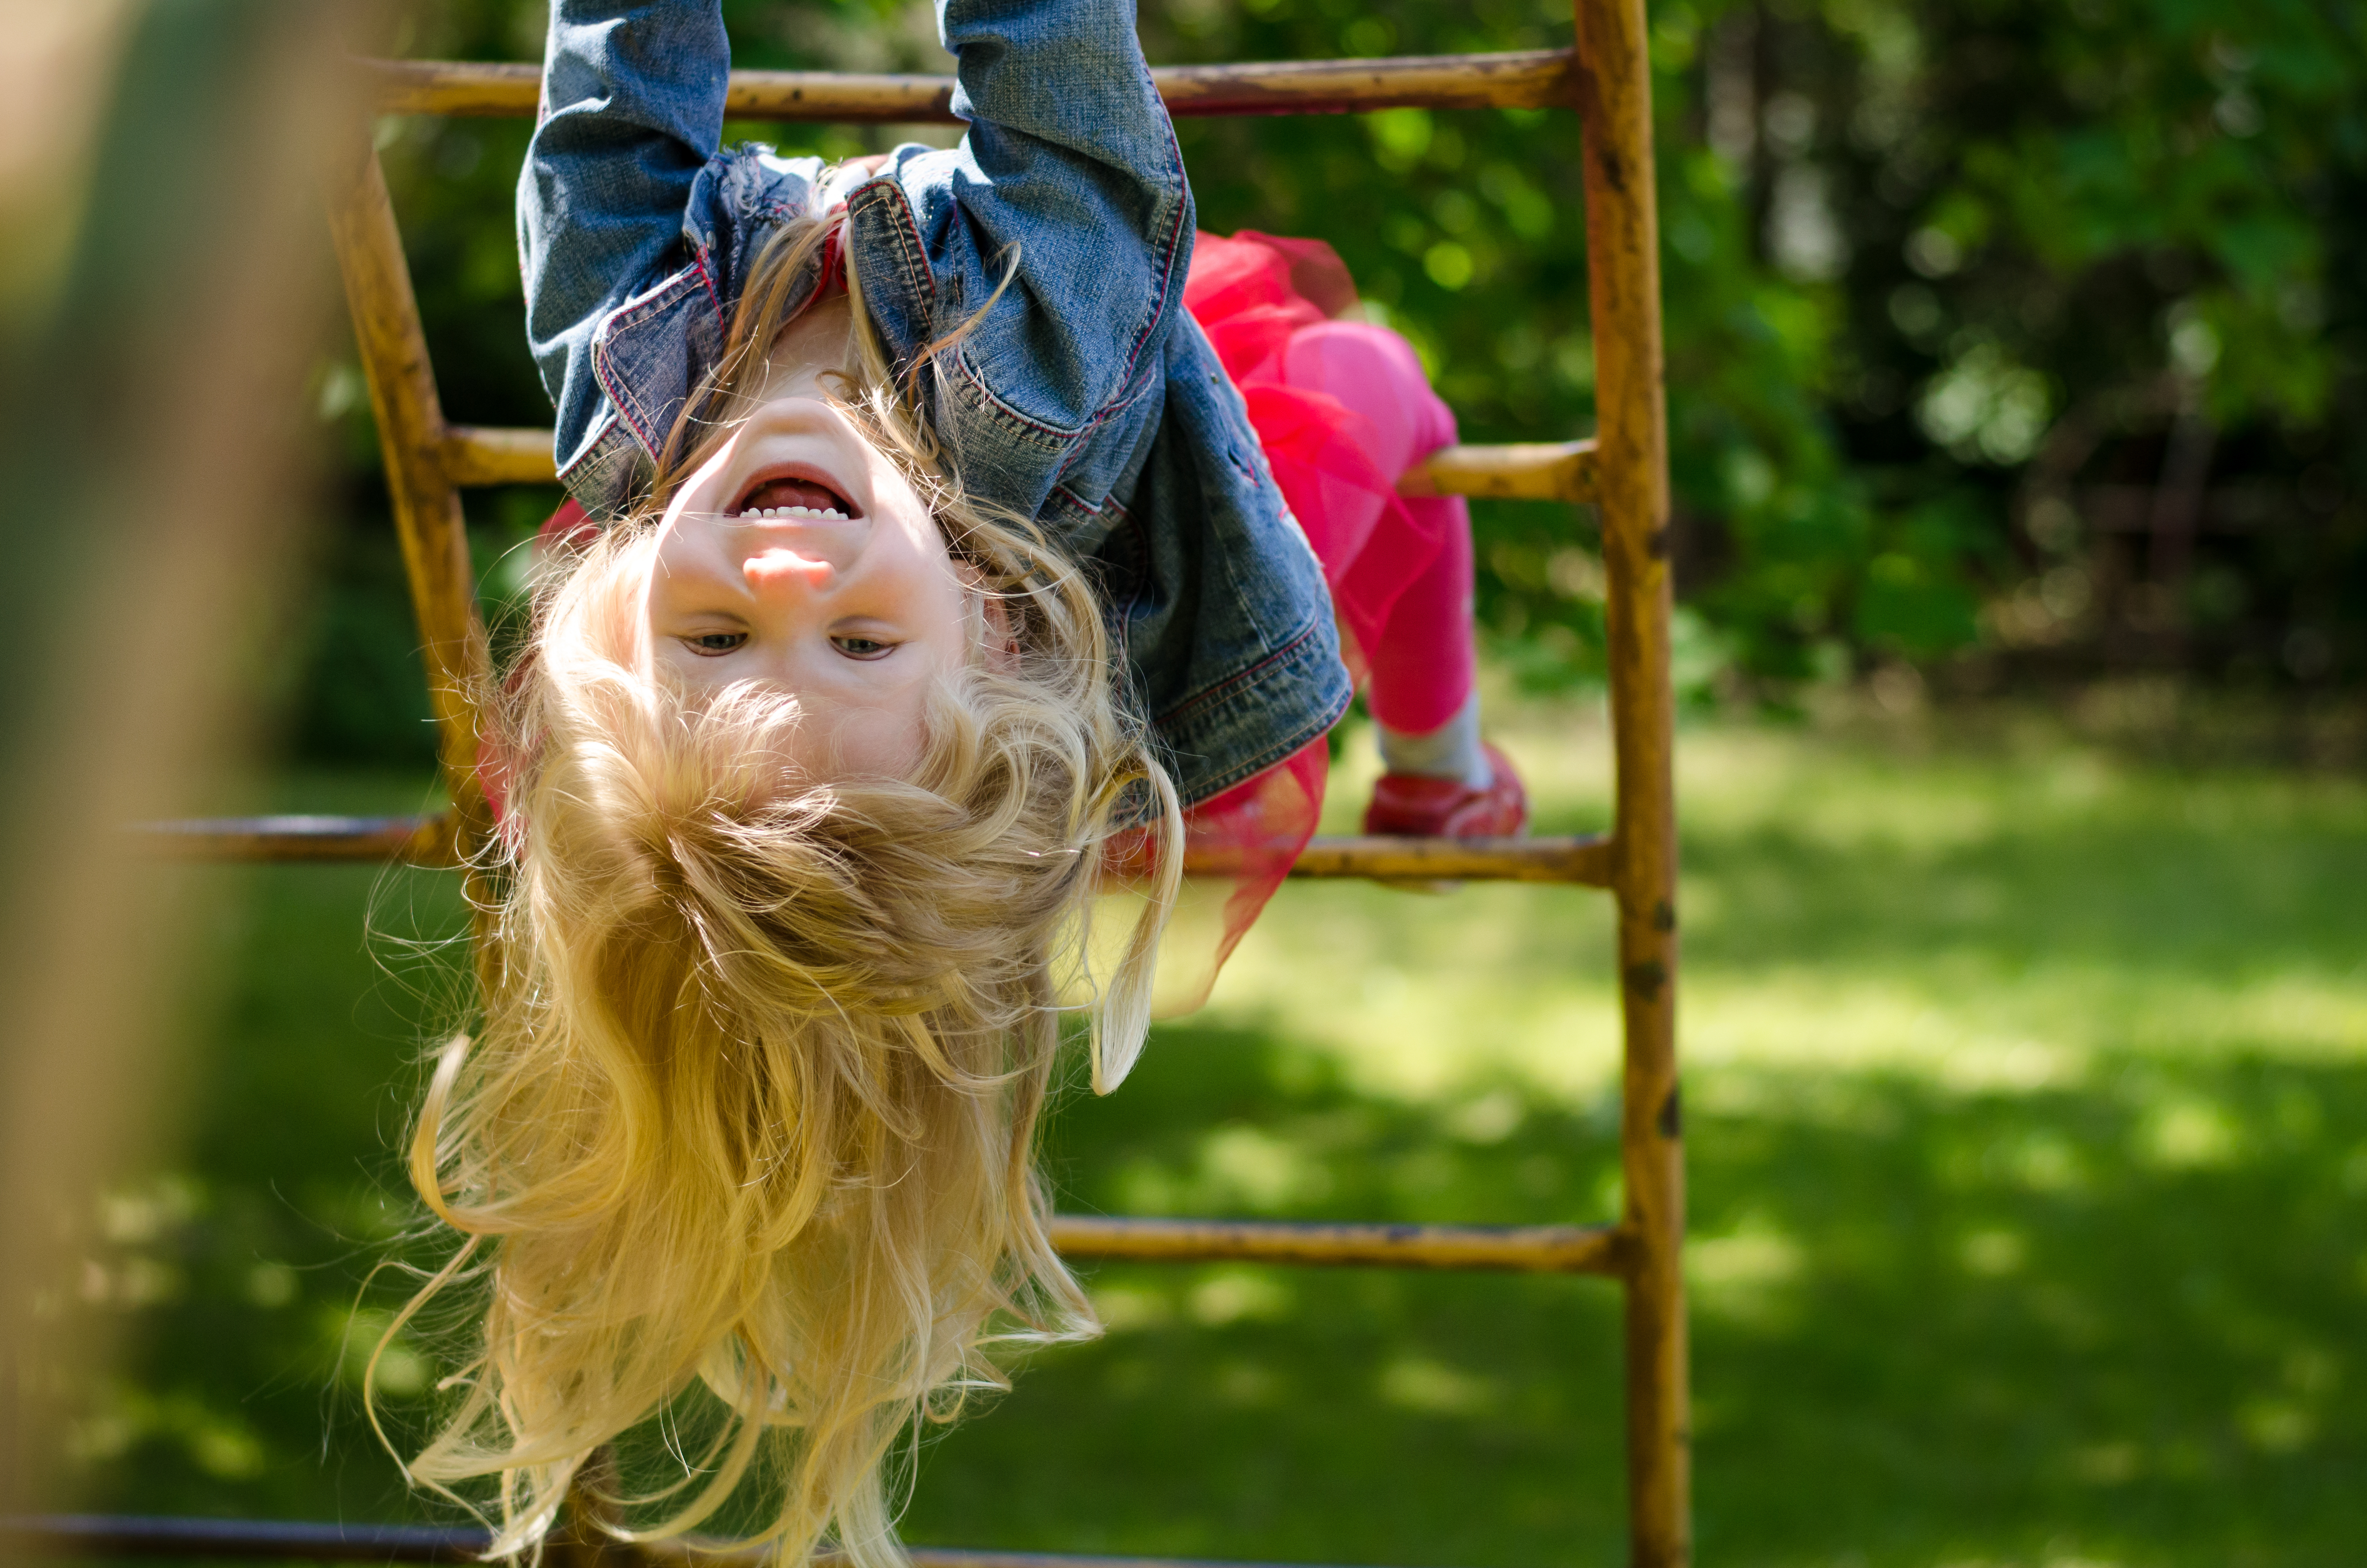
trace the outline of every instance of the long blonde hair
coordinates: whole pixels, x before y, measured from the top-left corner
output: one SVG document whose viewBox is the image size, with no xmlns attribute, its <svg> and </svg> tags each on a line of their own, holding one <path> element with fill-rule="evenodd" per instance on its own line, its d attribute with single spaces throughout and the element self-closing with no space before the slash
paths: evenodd
<svg viewBox="0 0 2367 1568">
<path fill-rule="evenodd" d="M 773 1502 L 755 1536 L 799 1565 L 827 1532 L 859 1568 L 902 1564 L 882 1468 L 900 1432 L 957 1412 L 969 1390 L 1008 1386 L 994 1347 L 1097 1333 L 1088 1301 L 1051 1247 L 1033 1141 L 1059 1046 L 1064 971 L 1082 961 L 1085 920 L 1114 838 L 1150 835 L 1149 908 L 1088 1011 L 1095 1087 L 1122 1077 L 1147 1030 L 1153 948 L 1179 872 L 1177 801 L 1142 728 L 1120 704 L 1100 608 L 1083 578 L 1029 525 L 968 504 L 893 384 L 860 304 L 844 403 L 930 497 L 951 550 L 1002 605 L 1012 647 L 971 661 L 932 692 L 916 775 L 826 783 L 783 776 L 776 739 L 797 718 L 794 699 L 749 685 L 696 703 L 647 674 L 640 594 L 657 540 L 649 517 L 617 525 L 555 572 L 541 595 L 530 653 L 487 703 L 496 741 L 516 758 L 480 936 L 481 1023 L 442 1048 L 411 1145 L 411 1178 L 431 1211 L 467 1239 L 402 1316 L 459 1282 L 483 1292 L 482 1319 L 437 1434 L 407 1467 L 414 1481 L 456 1497 L 492 1478 L 495 1556 L 536 1548 L 572 1486 L 594 1483 L 606 1528 L 629 1540 L 674 1535 L 748 1506 L 743 1482 Z M 790 281 L 813 256 L 821 224 L 786 230 L 758 263 L 721 371 L 688 422 L 727 427 L 780 326 Z M 655 1420 L 677 1467 L 663 1483 L 601 1480 L 585 1468 L 601 1447 Z"/>
</svg>

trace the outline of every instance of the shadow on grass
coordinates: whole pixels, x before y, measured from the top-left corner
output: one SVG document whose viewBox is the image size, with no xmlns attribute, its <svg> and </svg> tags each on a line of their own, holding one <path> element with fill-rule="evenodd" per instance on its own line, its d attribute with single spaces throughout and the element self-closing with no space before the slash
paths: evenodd
<svg viewBox="0 0 2367 1568">
<path fill-rule="evenodd" d="M 1790 964 L 1922 963 L 1971 949 L 2005 962 L 2108 968 L 2136 985 L 2154 975 L 2205 983 L 2271 968 L 2320 967 L 2342 974 L 2360 960 L 2367 921 L 2356 891 L 2367 885 L 2367 836 L 2268 829 L 2200 833 L 2174 824 L 2140 822 L 2025 824 L 1970 842 L 1926 847 L 1879 843 L 1844 846 L 1771 824 L 1736 831 L 1690 830 L 1685 840 L 1685 876 L 1715 895 L 1714 917 L 1693 921 L 1688 955 L 1729 969 Z"/>
<path fill-rule="evenodd" d="M 2139 983 L 2157 974 L 2213 981 L 2235 970 L 2302 965 L 2351 971 L 2367 946 L 2367 798 L 2352 781 L 2246 772 L 2189 773 L 2123 770 L 2085 753 L 1910 756 L 1875 749 L 1777 744 L 1748 734 L 1699 740 L 1707 760 L 1682 819 L 1686 881 L 1711 895 L 1688 912 L 1689 956 L 1724 966 L 1925 962 L 1971 945 L 2003 959 L 2110 968 Z"/>
<path fill-rule="evenodd" d="M 1761 1079 L 1735 1110 L 1692 1119 L 1698 1518 L 1704 1561 L 1777 1563 L 2346 1562 L 2367 1516 L 2354 1479 L 2367 1449 L 2354 1400 L 2367 1176 L 2367 1067 L 2299 1068 L 2241 1061 L 2199 1068 L 2132 1062 L 2084 1087 L 1965 1097 L 1901 1076 Z M 1014 1396 L 932 1450 L 909 1522 L 920 1540 L 1343 1562 L 1614 1563 L 1623 1554 L 1615 1288 L 1593 1281 L 1251 1269 L 1104 1267 L 1093 1278 L 1114 1330 L 1104 1343 L 1041 1354 Z M 1066 1111 L 1057 1144 L 1070 1204 L 1319 1217 L 1484 1220 L 1599 1217 L 1614 1148 L 1611 1118 L 1523 1102 L 1509 1086 L 1447 1108 L 1359 1101 L 1313 1059 L 1256 1034 L 1168 1029 L 1124 1095 Z"/>
</svg>

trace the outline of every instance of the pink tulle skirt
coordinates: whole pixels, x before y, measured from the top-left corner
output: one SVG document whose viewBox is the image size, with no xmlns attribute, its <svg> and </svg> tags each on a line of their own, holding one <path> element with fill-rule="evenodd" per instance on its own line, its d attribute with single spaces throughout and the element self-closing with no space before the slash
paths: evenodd
<svg viewBox="0 0 2367 1568">
<path fill-rule="evenodd" d="M 1230 237 L 1198 235 L 1184 301 L 1242 394 L 1275 482 L 1322 564 L 1342 632 L 1343 650 L 1377 720 L 1393 730 L 1419 734 L 1442 726 L 1460 710 L 1472 689 L 1471 552 L 1467 511 L 1461 498 L 1401 496 L 1397 481 L 1431 452 L 1455 440 L 1454 417 L 1433 391 L 1411 347 L 1393 331 L 1350 317 L 1358 302 L 1346 269 L 1327 244 L 1244 232 Z M 1195 1003 L 1301 854 L 1320 816 L 1329 764 L 1326 742 L 1315 742 L 1289 759 L 1186 812 L 1187 842 L 1197 861 L 1232 880 L 1213 953 L 1197 961 L 1205 975 L 1165 989 Z M 1195 968 L 1193 955 L 1170 953 L 1170 970 Z"/>
</svg>

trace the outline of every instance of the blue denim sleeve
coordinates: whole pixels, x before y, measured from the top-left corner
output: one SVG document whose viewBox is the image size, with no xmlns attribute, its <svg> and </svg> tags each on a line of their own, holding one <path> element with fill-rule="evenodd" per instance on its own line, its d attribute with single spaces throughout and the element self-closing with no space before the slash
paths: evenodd
<svg viewBox="0 0 2367 1568">
<path fill-rule="evenodd" d="M 1054 439 L 1086 432 L 1153 382 L 1190 260 L 1194 209 L 1179 150 L 1137 40 L 1133 0 L 938 0 L 942 37 L 959 62 L 953 109 L 971 122 L 961 147 L 942 153 L 904 149 L 895 169 L 935 273 L 933 321 L 912 337 L 924 342 L 962 326 L 1008 278 L 1008 287 L 962 344 L 952 396 L 971 414 L 1020 424 Z"/>
<path fill-rule="evenodd" d="M 717 0 L 555 0 L 551 9 L 538 123 L 521 172 L 517 211 L 530 347 L 558 413 L 557 456 L 563 470 L 606 425 L 606 403 L 591 361 L 594 333 L 609 312 L 679 267 L 685 256 L 685 212 L 697 176 L 719 148 L 729 70 L 729 47 Z"/>
</svg>

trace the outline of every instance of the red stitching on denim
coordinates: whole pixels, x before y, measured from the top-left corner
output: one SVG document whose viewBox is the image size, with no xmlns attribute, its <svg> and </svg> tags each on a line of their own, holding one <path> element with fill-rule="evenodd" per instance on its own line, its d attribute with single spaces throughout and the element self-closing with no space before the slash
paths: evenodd
<svg viewBox="0 0 2367 1568">
<path fill-rule="evenodd" d="M 866 207 L 890 203 L 894 210 L 889 216 L 897 245 L 897 258 L 903 268 L 908 290 L 925 296 L 928 313 L 933 319 L 937 301 L 935 278 L 926 263 L 925 247 L 906 194 L 898 179 L 875 177 L 858 185 L 846 200 L 851 212 L 861 200 Z M 882 193 L 875 199 L 869 194 L 876 189 Z"/>
<path fill-rule="evenodd" d="M 1184 702 L 1157 716 L 1153 722 L 1162 726 L 1187 717 L 1212 702 L 1233 694 L 1259 678 L 1278 663 L 1297 660 L 1307 642 L 1319 634 L 1323 624 L 1319 619 L 1312 622 L 1288 643 L 1226 680 L 1195 694 Z"/>
<path fill-rule="evenodd" d="M 1114 512 L 1131 522 L 1133 514 L 1113 494 L 1106 494 L 1100 504 L 1089 503 L 1065 484 L 1056 483 L 1052 490 L 1086 516 L 1098 519 L 1106 511 Z"/>
<path fill-rule="evenodd" d="M 1004 403 L 987 385 L 965 353 L 957 349 L 954 357 L 956 368 L 987 406 L 990 413 L 1035 435 L 1051 438 L 1048 443 L 1056 449 L 1075 442 L 1083 432 L 1044 424 Z M 1064 458 L 1059 472 L 1065 471 L 1068 460 Z"/>
<path fill-rule="evenodd" d="M 1205 791 L 1181 802 L 1186 809 L 1202 803 L 1279 765 L 1337 724 L 1346 712 L 1353 696 L 1341 699 L 1321 722 L 1217 778 L 1204 788 Z"/>
<path fill-rule="evenodd" d="M 594 374 L 612 404 L 645 451 L 654 455 L 659 448 L 649 414 L 633 392 L 612 373 L 609 350 L 619 336 L 675 307 L 697 281 L 713 299 L 713 287 L 702 260 L 694 260 L 693 265 L 667 278 L 652 292 L 619 307 L 604 320 L 595 333 L 593 358 Z"/>
<path fill-rule="evenodd" d="M 693 267 L 685 267 L 670 275 L 648 292 L 619 306 L 604 320 L 603 327 L 610 332 L 639 324 L 671 305 L 687 287 Z"/>
<path fill-rule="evenodd" d="M 1184 802 L 1187 806 L 1200 803 L 1275 766 L 1334 726 L 1345 713 L 1354 696 L 1352 691 L 1339 699 L 1319 722 L 1286 737 L 1205 786 L 1205 792 Z M 1301 645 L 1318 628 L 1311 627 L 1290 645 L 1294 649 Z M 1175 715 L 1172 713 L 1152 721 L 1155 726 L 1163 727 Z M 1270 659 L 1261 663 L 1260 669 L 1274 662 Z"/>
<path fill-rule="evenodd" d="M 694 266 L 714 310 L 719 331 L 723 329 L 727 319 L 727 314 L 708 266 L 708 251 L 702 247 L 695 257 Z"/>
<path fill-rule="evenodd" d="M 1170 201 L 1171 214 L 1165 239 L 1152 243 L 1151 252 L 1159 260 L 1161 285 L 1155 296 L 1161 301 L 1138 330 L 1127 350 L 1116 394 L 1101 406 L 1074 434 L 1074 445 L 1055 472 L 1063 473 L 1083 453 L 1093 434 L 1149 392 L 1148 384 L 1127 394 L 1126 389 L 1133 381 L 1140 354 L 1161 321 L 1171 313 L 1177 239 L 1188 199 L 1180 199 Z M 1171 119 L 1153 88 L 1153 98 L 1161 120 L 1170 154 L 1169 169 L 1178 189 L 1188 195 L 1188 184 Z"/>
<path fill-rule="evenodd" d="M 1165 140 L 1170 154 L 1170 171 L 1177 189 L 1186 196 L 1172 200 L 1168 236 L 1154 248 L 1161 260 L 1161 285 L 1157 297 L 1161 303 L 1140 328 L 1127 352 L 1125 372 L 1118 384 L 1122 387 L 1131 381 L 1141 350 L 1171 307 L 1175 254 L 1183 214 L 1188 204 L 1188 179 L 1184 171 L 1180 147 L 1163 103 L 1152 86 L 1151 100 L 1165 130 Z"/>
<path fill-rule="evenodd" d="M 596 338 L 594 345 L 593 366 L 595 377 L 619 420 L 646 451 L 654 452 L 654 446 L 640 419 L 638 402 L 621 381 L 611 373 L 606 343 L 614 340 L 612 333 L 606 341 Z"/>
</svg>

